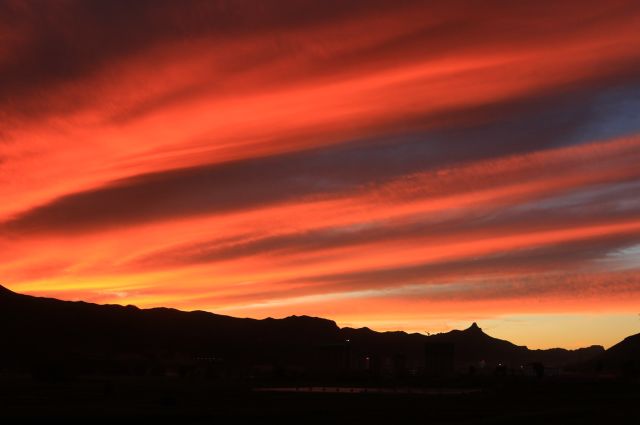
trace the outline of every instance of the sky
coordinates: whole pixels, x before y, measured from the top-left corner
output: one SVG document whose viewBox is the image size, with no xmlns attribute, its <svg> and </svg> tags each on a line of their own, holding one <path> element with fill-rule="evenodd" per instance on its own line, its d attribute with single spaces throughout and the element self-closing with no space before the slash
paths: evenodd
<svg viewBox="0 0 640 425">
<path fill-rule="evenodd" d="M 308 314 L 333 319 L 341 326 L 432 333 L 467 327 L 474 320 L 491 335 L 534 348 L 611 345 L 640 329 L 640 3 L 634 0 L 500 1 L 259 0 L 177 1 L 64 0 L 51 2 L 4 0 L 0 2 L 0 282 L 14 291 L 69 300 L 168 307 L 258 318 Z"/>
</svg>

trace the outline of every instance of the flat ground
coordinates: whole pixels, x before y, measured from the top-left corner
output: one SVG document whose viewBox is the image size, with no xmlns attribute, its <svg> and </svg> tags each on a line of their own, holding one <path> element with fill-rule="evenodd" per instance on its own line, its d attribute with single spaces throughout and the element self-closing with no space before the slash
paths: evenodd
<svg viewBox="0 0 640 425">
<path fill-rule="evenodd" d="M 560 382 L 554 381 L 498 382 L 478 392 L 435 394 L 431 391 L 419 393 L 306 392 L 254 391 L 245 387 L 224 387 L 210 382 L 162 378 L 126 379 L 79 379 L 63 382 L 37 382 L 30 379 L 0 378 L 0 423 L 50 423 L 58 420 L 65 423 L 135 423 L 218 424 L 248 423 L 345 424 L 400 423 L 423 424 L 584 424 L 589 423 L 626 424 L 640 424 L 640 384 L 632 382 Z"/>
</svg>

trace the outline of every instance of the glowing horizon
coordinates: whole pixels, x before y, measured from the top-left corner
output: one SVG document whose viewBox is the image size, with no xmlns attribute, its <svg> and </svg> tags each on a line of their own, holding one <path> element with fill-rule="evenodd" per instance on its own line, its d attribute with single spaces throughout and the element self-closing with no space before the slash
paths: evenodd
<svg viewBox="0 0 640 425">
<path fill-rule="evenodd" d="M 486 322 L 491 335 L 534 348 L 610 345 L 640 330 L 640 38 L 640 5 L 629 0 L 545 2 L 459 1 L 288 1 L 269 3 L 251 0 L 138 3 L 69 1 L 63 4 L 8 2 L 0 6 L 0 283 L 14 291 L 71 300 L 194 309 L 257 318 L 308 314 L 332 319 L 342 326 L 437 332 Z"/>
</svg>

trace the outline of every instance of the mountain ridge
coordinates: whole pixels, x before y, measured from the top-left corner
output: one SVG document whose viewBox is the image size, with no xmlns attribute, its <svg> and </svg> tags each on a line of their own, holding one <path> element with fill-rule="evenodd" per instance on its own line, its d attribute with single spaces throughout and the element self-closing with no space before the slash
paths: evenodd
<svg viewBox="0 0 640 425">
<path fill-rule="evenodd" d="M 184 310 L 168 307 L 157 307 L 143 308 L 133 305 L 111 304 L 101 304 L 88 302 L 79 300 L 75 301 L 63 300 L 51 297 L 32 296 L 15 292 L 0 284 L 0 295 L 11 295 L 43 300 L 51 300 L 66 303 L 74 303 L 99 307 L 118 307 L 126 309 L 134 309 L 143 312 L 160 312 L 190 314 L 199 314 L 211 316 L 218 318 L 225 318 L 238 320 L 253 321 L 321 321 L 330 323 L 337 329 L 341 331 L 362 331 L 371 332 L 378 335 L 387 335 L 394 334 L 410 336 L 418 336 L 437 339 L 442 338 L 446 334 L 447 338 L 458 335 L 472 336 L 478 338 L 489 338 L 493 341 L 505 342 L 515 347 L 525 348 L 534 351 L 560 350 L 573 351 L 594 347 L 605 348 L 600 345 L 592 345 L 588 347 L 580 347 L 576 349 L 568 349 L 560 347 L 555 347 L 544 349 L 530 349 L 525 345 L 520 345 L 488 335 L 475 321 L 466 329 L 455 329 L 434 334 L 427 335 L 417 332 L 408 332 L 400 330 L 390 331 L 379 331 L 365 327 L 356 328 L 352 327 L 339 327 L 334 320 L 316 316 L 302 315 L 292 315 L 280 318 L 267 317 L 263 319 L 258 319 L 246 317 L 238 317 L 220 314 L 204 310 Z"/>
<path fill-rule="evenodd" d="M 368 328 L 340 328 L 333 320 L 303 315 L 293 315 L 281 319 L 267 318 L 263 319 L 239 318 L 198 310 L 186 311 L 161 307 L 145 309 L 114 304 L 101 305 L 79 301 L 68 301 L 20 294 L 0 286 L 0 320 L 4 325 L 5 334 L 12 343 L 3 354 L 4 360 L 36 359 L 42 357 L 65 358 L 116 358 L 133 355 L 153 358 L 178 356 L 194 358 L 203 353 L 208 353 L 245 368 L 255 364 L 293 365 L 302 369 L 315 367 L 332 356 L 335 368 L 354 368 L 358 360 L 375 358 L 382 363 L 399 358 L 411 368 L 418 368 L 425 363 L 425 344 L 442 344 L 455 346 L 455 363 L 457 370 L 480 362 L 490 364 L 508 364 L 514 367 L 535 362 L 558 366 L 584 362 L 604 353 L 604 347 L 594 346 L 571 350 L 562 349 L 533 350 L 488 335 L 474 322 L 469 328 L 430 335 L 400 331 L 379 332 Z M 349 357 L 348 367 L 336 359 Z"/>
</svg>

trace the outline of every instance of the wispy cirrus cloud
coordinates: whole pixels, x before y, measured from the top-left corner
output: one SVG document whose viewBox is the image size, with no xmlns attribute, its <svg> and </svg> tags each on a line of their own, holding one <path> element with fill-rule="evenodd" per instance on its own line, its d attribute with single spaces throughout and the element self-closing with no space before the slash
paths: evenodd
<svg viewBox="0 0 640 425">
<path fill-rule="evenodd" d="M 450 1 L 193 1 L 181 2 L 70 1 L 45 4 L 19 1 L 2 2 L 0 11 L 0 279 L 16 290 L 98 301 L 213 309 L 255 316 L 309 313 L 330 316 L 345 324 L 372 323 L 367 309 L 392 324 L 394 315 L 415 326 L 429 310 L 452 323 L 473 314 L 485 317 L 520 313 L 594 312 L 603 306 L 613 314 L 627 313 L 638 296 L 634 247 L 640 243 L 639 164 L 640 8 L 634 1 L 523 2 L 458 0 Z"/>
</svg>

